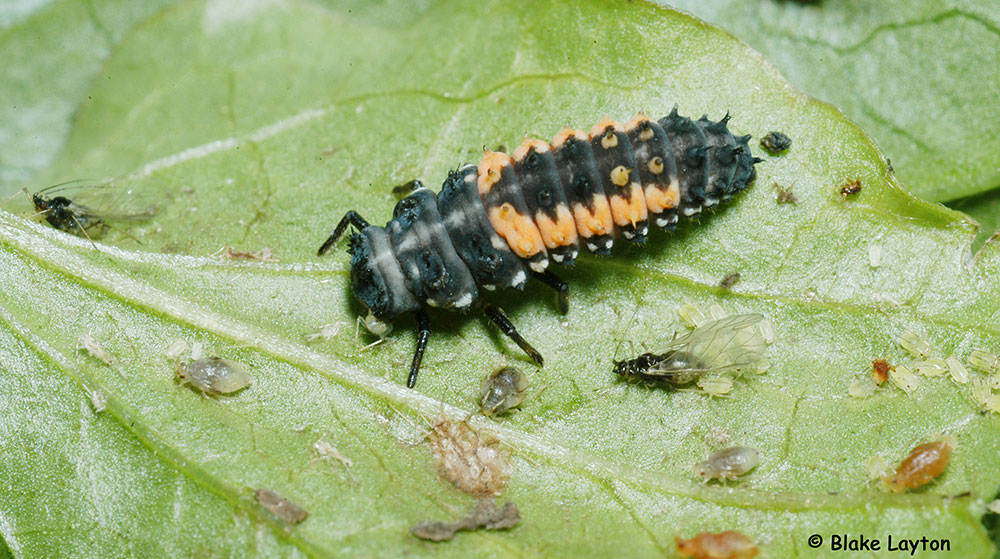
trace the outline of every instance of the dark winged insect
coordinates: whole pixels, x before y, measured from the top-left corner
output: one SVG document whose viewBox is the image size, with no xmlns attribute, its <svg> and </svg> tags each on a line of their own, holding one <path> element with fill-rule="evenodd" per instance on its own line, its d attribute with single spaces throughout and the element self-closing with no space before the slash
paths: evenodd
<svg viewBox="0 0 1000 559">
<path fill-rule="evenodd" d="M 615 362 L 614 373 L 627 379 L 664 383 L 676 386 L 681 386 L 694 382 L 707 373 L 716 373 L 730 371 L 742 371 L 761 361 L 767 344 L 759 327 L 764 318 L 761 314 L 746 314 L 731 316 L 708 322 L 686 334 L 675 338 L 666 344 L 630 360 Z"/>
<path fill-rule="evenodd" d="M 560 310 L 566 312 L 568 285 L 548 269 L 550 262 L 571 266 L 582 247 L 594 254 L 608 255 L 617 236 L 638 244 L 645 242 L 650 224 L 665 231 L 673 230 L 680 217 L 693 217 L 744 190 L 755 178 L 754 164 L 761 161 L 750 154 L 749 136 L 734 137 L 728 128 L 728 115 L 718 122 L 682 117 L 675 110 L 658 122 L 641 114 L 624 125 L 605 117 L 588 132 L 565 128 L 550 142 L 527 139 L 511 154 L 487 150 L 478 166 L 470 164 L 451 172 L 437 196 L 417 181 L 414 190 L 396 204 L 392 218 L 385 227 L 373 226 L 355 211 L 348 211 L 317 252 L 322 256 L 340 239 L 349 225 L 359 230 L 350 237 L 352 292 L 370 312 L 365 324 L 376 333 L 387 331 L 385 324 L 403 314 L 414 313 L 419 333 L 407 385 L 413 388 L 430 333 L 429 307 L 466 312 L 488 292 L 501 288 L 523 289 L 530 276 L 553 289 L 559 294 Z M 540 366 L 542 355 L 522 338 L 500 307 L 485 303 L 484 314 Z"/>
<path fill-rule="evenodd" d="M 76 184 L 78 180 L 49 186 L 32 194 L 25 189 L 22 190 L 29 196 L 37 214 L 43 216 L 46 222 L 56 229 L 92 240 L 99 239 L 112 227 L 108 221 L 131 221 L 149 219 L 156 213 L 155 208 L 151 207 L 141 212 L 111 212 L 98 209 L 80 203 L 77 196 L 69 196 L 70 191 L 74 193 L 89 192 L 102 192 L 111 187 L 107 185 L 86 185 Z"/>
</svg>

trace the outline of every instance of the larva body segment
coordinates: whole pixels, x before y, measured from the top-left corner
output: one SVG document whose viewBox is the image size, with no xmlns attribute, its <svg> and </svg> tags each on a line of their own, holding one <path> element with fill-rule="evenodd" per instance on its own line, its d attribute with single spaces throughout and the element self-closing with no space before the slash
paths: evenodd
<svg viewBox="0 0 1000 559">
<path fill-rule="evenodd" d="M 410 373 L 412 387 L 429 334 L 427 306 L 466 312 L 485 291 L 508 287 L 523 289 L 529 274 L 558 291 L 564 304 L 567 285 L 548 269 L 551 262 L 570 266 L 582 247 L 595 254 L 608 255 L 617 235 L 638 244 L 646 240 L 650 221 L 659 229 L 672 230 L 680 216 L 691 217 L 745 189 L 755 177 L 754 166 L 759 160 L 751 155 L 747 136 L 736 138 L 728 131 L 728 116 L 715 123 L 702 116 L 697 122 L 673 112 L 656 122 L 641 114 L 624 125 L 605 117 L 587 133 L 566 127 L 549 143 L 528 138 L 511 154 L 487 150 L 478 165 L 468 165 L 450 173 L 439 195 L 420 186 L 398 203 L 386 227 L 372 226 L 354 211 L 348 212 L 318 251 L 321 256 L 342 236 L 349 224 L 360 230 L 350 240 L 352 291 L 371 312 L 372 320 L 382 325 L 402 314 L 415 311 L 420 334 Z M 540 365 L 542 357 L 522 338 L 500 309 L 487 304 L 486 315 Z"/>
</svg>

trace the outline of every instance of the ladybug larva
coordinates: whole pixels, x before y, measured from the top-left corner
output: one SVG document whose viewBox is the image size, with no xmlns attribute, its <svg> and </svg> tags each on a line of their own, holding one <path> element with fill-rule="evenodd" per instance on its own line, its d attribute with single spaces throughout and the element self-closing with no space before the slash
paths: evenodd
<svg viewBox="0 0 1000 559">
<path fill-rule="evenodd" d="M 663 230 L 674 230 L 679 217 L 692 217 L 745 189 L 755 179 L 755 163 L 748 144 L 750 136 L 736 137 L 727 129 L 728 115 L 716 123 L 703 116 L 697 121 L 678 115 L 676 109 L 658 122 L 640 114 L 624 125 L 605 117 L 588 132 L 566 127 L 549 143 L 528 138 L 511 154 L 486 150 L 480 163 L 451 171 L 438 195 L 414 180 L 414 191 L 398 202 L 386 227 L 373 226 L 354 210 L 347 212 L 317 252 L 321 256 L 337 242 L 350 224 L 359 231 L 351 235 L 349 244 L 352 291 L 370 313 L 363 323 L 380 337 L 390 330 L 388 322 L 405 313 L 414 313 L 419 332 L 407 385 L 413 388 L 430 333 L 427 307 L 466 312 L 487 292 L 502 288 L 523 289 L 530 276 L 558 291 L 561 311 L 566 312 L 567 284 L 548 269 L 550 262 L 573 265 L 581 246 L 593 254 L 608 255 L 617 235 L 637 244 L 645 241 L 650 223 Z M 523 338 L 500 308 L 485 303 L 484 314 L 540 366 L 543 357 Z"/>
</svg>

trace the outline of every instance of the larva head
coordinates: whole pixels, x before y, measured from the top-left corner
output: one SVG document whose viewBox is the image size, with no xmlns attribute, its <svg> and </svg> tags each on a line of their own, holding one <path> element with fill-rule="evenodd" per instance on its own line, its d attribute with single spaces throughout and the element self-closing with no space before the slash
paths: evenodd
<svg viewBox="0 0 1000 559">
<path fill-rule="evenodd" d="M 387 233 L 382 227 L 370 226 L 351 236 L 349 251 L 351 258 L 351 281 L 352 291 L 361 303 L 370 310 L 371 315 L 379 321 L 386 322 L 405 312 L 418 310 L 420 306 L 405 285 L 402 272 L 392 250 Z"/>
</svg>

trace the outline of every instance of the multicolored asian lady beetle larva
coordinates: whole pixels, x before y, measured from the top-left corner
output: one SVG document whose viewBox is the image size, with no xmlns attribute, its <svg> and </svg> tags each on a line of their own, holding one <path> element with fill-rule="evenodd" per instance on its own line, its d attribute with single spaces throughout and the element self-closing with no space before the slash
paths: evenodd
<svg viewBox="0 0 1000 559">
<path fill-rule="evenodd" d="M 568 285 L 548 269 L 550 261 L 571 266 L 582 247 L 595 254 L 608 255 L 617 234 L 637 244 L 645 241 L 650 221 L 660 229 L 673 230 L 680 216 L 692 217 L 745 189 L 754 179 L 757 159 L 750 154 L 749 136 L 734 137 L 727 127 L 728 115 L 716 123 L 704 117 L 696 121 L 678 115 L 676 109 L 658 122 L 640 114 L 624 125 L 605 117 L 588 132 L 566 128 L 549 143 L 528 138 L 511 154 L 486 150 L 480 163 L 450 172 L 438 196 L 415 180 L 414 191 L 395 206 L 392 220 L 384 227 L 373 226 L 355 211 L 348 211 L 317 252 L 321 256 L 337 242 L 350 224 L 359 230 L 350 237 L 352 290 L 371 313 L 364 323 L 378 336 L 388 332 L 388 322 L 405 313 L 415 313 L 419 334 L 407 384 L 413 388 L 430 332 L 427 306 L 465 312 L 480 299 L 481 291 L 509 287 L 522 290 L 530 275 L 560 293 L 560 307 L 564 313 Z M 519 335 L 500 308 L 486 303 L 484 314 L 541 366 L 543 357 Z"/>
</svg>

